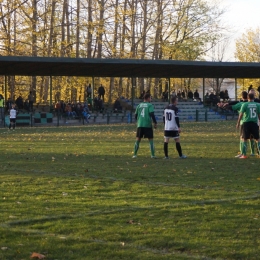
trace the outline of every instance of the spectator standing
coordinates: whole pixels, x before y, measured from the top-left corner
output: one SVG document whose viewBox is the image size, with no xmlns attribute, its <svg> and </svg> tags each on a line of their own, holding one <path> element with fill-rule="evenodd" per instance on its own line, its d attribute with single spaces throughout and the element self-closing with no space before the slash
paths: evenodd
<svg viewBox="0 0 260 260">
<path fill-rule="evenodd" d="M 17 105 L 18 109 L 23 109 L 23 99 L 21 95 L 21 93 L 17 99 L 16 98 L 15 104 Z"/>
<path fill-rule="evenodd" d="M 4 98 L 2 94 L 0 94 L 0 114 L 1 122 L 3 122 L 4 118 Z"/>
<path fill-rule="evenodd" d="M 66 103 L 62 100 L 60 102 L 60 110 L 63 115 L 65 112 L 66 107 Z"/>
<path fill-rule="evenodd" d="M 181 95 L 184 100 L 186 98 L 186 94 L 184 90 L 182 90 Z"/>
<path fill-rule="evenodd" d="M 167 101 L 168 101 L 168 90 L 166 90 L 166 91 L 162 93 L 162 97 L 164 102 Z"/>
<path fill-rule="evenodd" d="M 197 99 L 195 100 L 200 101 L 200 98 L 197 88 L 194 93 L 194 99 Z"/>
<path fill-rule="evenodd" d="M 29 104 L 29 111 L 32 112 L 33 112 L 33 108 L 34 96 L 32 92 L 33 91 L 30 91 L 28 96 Z"/>
<path fill-rule="evenodd" d="M 101 84 L 98 90 L 98 93 L 99 97 L 103 99 L 104 102 L 104 100 L 105 90 L 102 84 Z"/>
<path fill-rule="evenodd" d="M 184 89 L 185 97 L 188 98 L 188 91 L 186 87 Z"/>
<path fill-rule="evenodd" d="M 219 101 L 219 100 L 217 96 L 214 92 L 211 92 L 210 96 L 209 94 L 210 102 L 212 105 L 216 105 Z"/>
<path fill-rule="evenodd" d="M 13 108 L 11 108 L 9 116 L 10 118 L 9 131 L 11 128 L 12 126 L 14 131 L 15 128 L 16 122 L 16 120 L 17 112 L 15 108 L 15 104 L 13 102 L 12 107 Z"/>
<path fill-rule="evenodd" d="M 174 88 L 171 94 L 171 97 L 175 97 L 176 96 L 176 92 Z"/>
<path fill-rule="evenodd" d="M 258 97 L 260 100 L 260 85 L 257 90 L 258 90 Z"/>
<path fill-rule="evenodd" d="M 219 96 L 222 101 L 224 101 L 225 97 L 225 93 L 222 89 L 222 92 L 221 90 Z"/>
<path fill-rule="evenodd" d="M 11 101 L 13 100 L 9 97 L 6 103 L 6 113 L 9 112 L 12 107 L 13 102 Z"/>
<path fill-rule="evenodd" d="M 61 103 L 59 100 L 55 105 L 55 112 L 57 116 L 59 116 L 61 112 Z"/>
<path fill-rule="evenodd" d="M 27 111 L 25 112 L 30 112 L 29 102 L 28 99 L 26 99 L 23 105 L 23 108 Z"/>
<path fill-rule="evenodd" d="M 229 99 L 229 97 L 228 90 L 225 90 L 224 95 L 224 100 L 228 101 Z"/>
<path fill-rule="evenodd" d="M 139 98 L 140 99 L 144 100 L 142 99 L 144 99 L 145 91 L 146 90 L 143 90 Z"/>
<path fill-rule="evenodd" d="M 194 100 L 193 99 L 193 93 L 190 89 L 189 87 L 188 90 L 188 95 L 187 93 L 188 99 Z"/>
<path fill-rule="evenodd" d="M 91 97 L 92 90 L 91 85 L 92 84 L 89 84 L 86 89 L 87 94 L 87 98 Z"/>
</svg>

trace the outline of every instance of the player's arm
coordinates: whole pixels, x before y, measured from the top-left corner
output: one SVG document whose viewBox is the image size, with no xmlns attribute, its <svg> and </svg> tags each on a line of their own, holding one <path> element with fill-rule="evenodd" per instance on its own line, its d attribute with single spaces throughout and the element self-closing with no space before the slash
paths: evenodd
<svg viewBox="0 0 260 260">
<path fill-rule="evenodd" d="M 158 127 L 157 126 L 157 122 L 155 117 L 154 112 L 150 112 L 149 114 L 152 119 L 154 124 L 154 128 Z"/>
<path fill-rule="evenodd" d="M 137 122 L 138 116 L 138 111 L 139 105 L 138 105 L 135 111 L 135 119 Z"/>
<path fill-rule="evenodd" d="M 241 109 L 242 103 L 243 102 L 240 102 L 236 104 L 231 106 L 230 109 L 231 110 L 235 111 L 239 111 Z"/>
<path fill-rule="evenodd" d="M 231 106 L 235 105 L 241 101 L 231 101 L 227 103 L 229 104 L 227 105 Z"/>
<path fill-rule="evenodd" d="M 237 123 L 236 128 L 239 128 L 241 119 L 242 119 L 243 113 L 244 112 L 240 112 L 239 115 Z"/>
<path fill-rule="evenodd" d="M 178 127 L 178 131 L 181 132 L 180 123 L 178 115 L 176 115 L 175 118 L 176 123 Z"/>
<path fill-rule="evenodd" d="M 239 110 L 239 115 L 236 127 L 239 128 L 240 124 L 240 122 L 246 109 L 247 103 L 247 102 L 243 104 L 242 105 L 240 111 Z"/>
<path fill-rule="evenodd" d="M 163 123 L 165 126 L 165 111 L 164 109 L 163 116 Z"/>
</svg>

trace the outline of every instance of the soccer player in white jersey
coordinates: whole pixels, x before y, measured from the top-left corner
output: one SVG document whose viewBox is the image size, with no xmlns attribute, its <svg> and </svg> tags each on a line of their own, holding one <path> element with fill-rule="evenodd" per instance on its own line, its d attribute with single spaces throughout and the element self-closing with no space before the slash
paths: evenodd
<svg viewBox="0 0 260 260">
<path fill-rule="evenodd" d="M 13 103 L 9 113 L 11 114 L 9 114 L 10 120 L 9 128 L 10 130 L 12 125 L 14 131 L 16 122 L 17 111 L 15 109 L 15 104 Z"/>
<path fill-rule="evenodd" d="M 179 135 L 181 131 L 178 113 L 178 108 L 176 107 L 178 100 L 179 99 L 175 96 L 174 95 L 171 99 L 171 104 L 168 105 L 164 110 L 163 120 L 164 122 L 164 147 L 165 159 L 169 159 L 168 154 L 168 147 L 169 139 L 172 138 L 175 140 L 176 146 L 179 156 L 179 158 L 184 159 L 188 157 L 182 153 L 182 151 L 180 143 L 180 137 Z"/>
</svg>

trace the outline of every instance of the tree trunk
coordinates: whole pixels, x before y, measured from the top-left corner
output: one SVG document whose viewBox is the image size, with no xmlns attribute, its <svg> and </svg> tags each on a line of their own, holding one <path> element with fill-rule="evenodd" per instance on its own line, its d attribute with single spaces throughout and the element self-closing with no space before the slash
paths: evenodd
<svg viewBox="0 0 260 260">
<path fill-rule="evenodd" d="M 68 0 L 66 0 L 66 11 L 65 9 L 66 15 L 66 24 L 67 36 L 66 51 L 67 56 L 70 57 L 72 49 L 71 41 L 70 32 L 70 24 L 69 13 L 69 9 Z"/>
<path fill-rule="evenodd" d="M 97 58 L 101 58 L 102 56 L 103 37 L 104 25 L 104 11 L 105 7 L 104 0 L 101 0 L 99 1 L 100 9 L 99 24 L 98 29 L 97 46 Z"/>
<path fill-rule="evenodd" d="M 61 24 L 61 47 L 60 56 L 63 57 L 64 57 L 65 53 L 65 24 L 66 10 L 67 0 L 64 0 L 63 5 L 63 10 Z"/>
<path fill-rule="evenodd" d="M 51 54 L 52 47 L 54 47 L 53 44 L 54 36 L 53 38 L 54 34 L 54 26 L 55 16 L 55 12 L 56 0 L 52 0 L 51 15 L 50 24 L 49 41 L 48 47 L 47 50 L 47 55 L 48 57 L 52 55 Z"/>
<path fill-rule="evenodd" d="M 77 0 L 77 9 L 76 11 L 77 15 L 76 30 L 76 58 L 79 58 L 79 54 L 80 38 L 80 0 Z"/>
<path fill-rule="evenodd" d="M 88 0 L 88 24 L 87 41 L 87 58 L 91 58 L 92 50 L 92 40 L 93 36 L 92 31 L 93 26 L 92 11 L 92 0 Z"/>
</svg>

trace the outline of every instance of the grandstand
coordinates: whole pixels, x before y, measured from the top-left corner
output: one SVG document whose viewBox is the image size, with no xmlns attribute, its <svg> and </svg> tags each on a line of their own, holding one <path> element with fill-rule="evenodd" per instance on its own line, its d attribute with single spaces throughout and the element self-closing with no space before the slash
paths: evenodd
<svg viewBox="0 0 260 260">
<path fill-rule="evenodd" d="M 50 114 L 50 106 L 38 106 L 32 115 L 24 112 L 20 112 L 17 119 L 17 125 L 38 126 L 46 125 L 59 126 L 81 125 L 94 124 L 105 124 L 128 123 L 135 122 L 134 114 L 136 106 L 143 101 L 139 99 L 134 99 L 133 102 L 134 106 L 132 112 L 132 120 L 131 117 L 131 107 L 132 101 L 127 99 L 122 102 L 126 103 L 122 111 L 118 112 L 113 112 L 111 105 L 107 104 L 103 112 L 94 111 L 91 113 L 91 117 L 88 122 L 81 117 L 69 119 L 63 114 L 57 115 L 53 110 Z M 232 112 L 220 110 L 219 108 L 211 106 L 204 106 L 201 102 L 193 101 L 178 101 L 179 115 L 181 122 L 210 121 L 218 121 L 225 120 L 236 117 L 236 113 Z M 155 115 L 158 123 L 163 123 L 163 112 L 168 103 L 160 100 L 152 100 L 155 110 Z"/>
<path fill-rule="evenodd" d="M 225 112 L 221 111 L 216 107 L 212 107 L 204 106 L 201 102 L 193 101 L 178 101 L 179 115 L 181 122 L 190 121 L 216 121 L 227 120 L 229 115 L 232 119 L 235 116 L 233 112 Z M 131 123 L 131 110 L 124 110 L 120 113 L 114 113 L 109 107 L 103 112 L 105 113 L 101 113 L 93 112 L 91 120 L 90 118 L 90 123 L 102 124 L 111 123 Z M 155 115 L 158 122 L 159 123 L 163 122 L 163 109 L 167 106 L 168 102 L 164 102 L 159 100 L 153 100 L 153 104 L 155 109 Z M 134 107 L 132 115 L 132 122 L 135 122 L 134 115 L 134 111 L 137 106 L 143 100 L 137 99 L 133 99 Z M 130 107 L 131 101 L 129 100 L 125 101 Z"/>
</svg>

